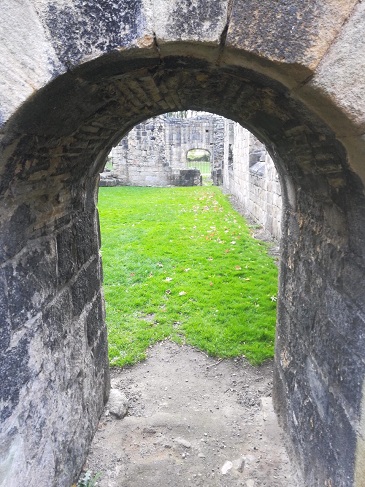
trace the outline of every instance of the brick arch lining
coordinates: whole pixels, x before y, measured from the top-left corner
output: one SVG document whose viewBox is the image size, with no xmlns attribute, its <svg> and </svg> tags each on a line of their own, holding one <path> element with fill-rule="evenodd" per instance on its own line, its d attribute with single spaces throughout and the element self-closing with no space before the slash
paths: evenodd
<svg viewBox="0 0 365 487">
<path fill-rule="evenodd" d="M 79 471 L 108 392 L 107 338 L 104 324 L 98 221 L 95 206 L 98 174 L 110 149 L 128 130 L 141 121 L 165 112 L 190 109 L 210 111 L 239 122 L 266 144 L 277 166 L 283 186 L 284 217 L 274 392 L 276 408 L 293 446 L 294 455 L 310 485 L 353 486 L 356 443 L 362 396 L 364 338 L 362 329 L 364 249 L 363 241 L 365 206 L 361 183 L 349 169 L 345 150 L 328 127 L 291 96 L 281 84 L 253 71 L 233 66 L 221 66 L 183 55 L 166 57 L 163 62 L 146 57 L 136 60 L 110 55 L 85 64 L 59 77 L 26 102 L 7 124 L 2 142 L 4 168 L 0 182 L 2 213 L 0 288 L 5 300 L 1 309 L 4 384 L 2 388 L 4 435 L 7 452 L 13 452 L 6 476 L 14 476 L 19 485 L 31 474 L 34 480 L 41 475 L 58 479 L 59 485 L 69 485 Z"/>
</svg>

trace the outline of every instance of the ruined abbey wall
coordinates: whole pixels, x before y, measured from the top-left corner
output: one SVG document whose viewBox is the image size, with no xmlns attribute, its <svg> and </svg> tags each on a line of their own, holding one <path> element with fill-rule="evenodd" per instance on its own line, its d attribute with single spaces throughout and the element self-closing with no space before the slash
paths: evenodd
<svg viewBox="0 0 365 487">
<path fill-rule="evenodd" d="M 223 145 L 218 143 L 217 133 L 223 128 L 223 117 L 208 114 L 204 115 L 199 115 L 187 118 L 168 116 L 159 116 L 141 123 L 134 127 L 111 152 L 109 158 L 112 162 L 113 168 L 110 172 L 102 175 L 102 185 L 111 185 L 153 186 L 188 185 L 200 184 L 200 178 L 191 170 L 188 174 L 187 155 L 190 149 L 203 149 L 209 152 L 212 166 L 222 167 L 223 157 Z"/>
<path fill-rule="evenodd" d="M 273 162 L 264 145 L 247 130 L 238 124 L 226 119 L 225 124 L 223 179 L 223 187 L 240 201 L 245 212 L 251 219 L 259 224 L 276 239 L 280 241 L 281 235 L 282 207 L 281 187 L 278 173 Z"/>
</svg>

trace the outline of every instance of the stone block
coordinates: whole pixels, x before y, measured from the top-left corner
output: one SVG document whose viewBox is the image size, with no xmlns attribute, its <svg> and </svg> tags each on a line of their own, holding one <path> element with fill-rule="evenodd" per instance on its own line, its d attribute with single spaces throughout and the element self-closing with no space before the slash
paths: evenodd
<svg viewBox="0 0 365 487">
<path fill-rule="evenodd" d="M 166 53 L 166 48 L 163 44 L 168 42 L 180 40 L 199 41 L 214 44 L 218 47 L 220 41 L 220 37 L 225 27 L 227 16 L 228 2 L 220 0 L 213 2 L 206 0 L 193 0 L 188 3 L 178 0 L 151 0 L 150 12 L 152 25 L 162 52 Z"/>
<path fill-rule="evenodd" d="M 62 63 L 69 67 L 74 66 L 81 62 L 118 49 L 136 48 L 140 47 L 150 48 L 153 44 L 153 31 L 147 28 L 144 4 L 143 0 L 134 0 L 98 3 L 93 0 L 73 0 L 68 2 L 39 2 L 38 9 L 40 17 L 44 26 L 47 30 L 48 38 L 52 40 L 52 45 Z"/>
<path fill-rule="evenodd" d="M 77 264 L 79 268 L 86 263 L 91 258 L 99 255 L 98 223 L 98 217 L 95 208 L 91 208 L 93 210 L 80 212 L 73 221 L 74 226 L 73 230 L 77 252 Z"/>
<path fill-rule="evenodd" d="M 26 99 L 52 79 L 56 74 L 60 74 L 67 69 L 60 62 L 54 49 L 50 43 L 44 28 L 37 14 L 37 9 L 33 2 L 15 2 L 11 0 L 2 0 L 2 14 L 0 18 L 0 29 L 2 40 L 0 44 L 0 56 L 2 60 L 0 71 L 1 86 L 0 95 L 0 127 L 10 116 Z M 33 63 L 36 58 L 38 63 Z"/>
<path fill-rule="evenodd" d="M 305 4 L 300 0 L 278 2 L 274 3 L 270 0 L 247 0 L 234 3 L 227 38 L 226 47 L 241 49 L 262 59 L 274 61 L 276 69 L 281 65 L 280 69 L 285 70 L 298 81 L 306 79 L 319 63 L 356 3 L 356 0 L 335 2 L 329 1 L 324 2 L 316 0 Z"/>
<path fill-rule="evenodd" d="M 96 293 L 98 293 L 101 285 L 100 274 L 100 263 L 98 259 L 94 259 L 88 266 L 82 269 L 71 287 L 72 305 L 74 315 L 79 316 L 84 309 L 86 305 L 92 301 Z"/>
<path fill-rule="evenodd" d="M 105 315 L 104 308 L 101 295 L 100 297 L 99 295 L 93 303 L 91 308 L 88 314 L 86 319 L 87 337 L 89 347 L 93 346 L 97 340 L 100 334 L 101 330 L 104 326 L 104 321 Z"/>
<path fill-rule="evenodd" d="M 29 204 L 22 203 L 10 214 L 7 215 L 7 220 L 2 226 L 2 230 L 0 236 L 0 245 L 2 250 L 0 256 L 0 262 L 3 263 L 8 259 L 12 258 L 15 255 L 24 247 L 31 233 L 31 231 L 36 219 Z"/>
<path fill-rule="evenodd" d="M 16 262 L 7 264 L 4 270 L 6 278 L 8 292 L 9 316 L 14 330 L 24 325 L 28 320 L 36 315 L 47 303 L 51 298 L 57 286 L 57 261 L 55 240 L 41 239 L 28 248 L 28 252 L 24 252 Z"/>
<path fill-rule="evenodd" d="M 67 288 L 43 311 L 42 315 L 43 341 L 46 348 L 53 354 L 62 352 L 64 344 L 72 330 L 69 329 L 69 325 L 71 321 L 72 313 L 72 308 L 71 297 Z"/>
<path fill-rule="evenodd" d="M 108 354 L 108 344 L 107 331 L 106 327 L 105 322 L 100 325 L 100 332 L 98 338 L 94 344 L 92 348 L 92 353 L 94 364 L 95 370 L 98 374 L 102 376 L 102 382 L 104 386 L 103 390 L 104 396 L 104 402 L 106 402 L 109 390 L 110 384 Z"/>
<path fill-rule="evenodd" d="M 352 120 L 354 124 L 358 127 L 359 133 L 364 133 L 365 127 L 365 82 L 364 77 L 358 74 L 365 71 L 365 41 L 363 33 L 363 21 L 365 13 L 365 4 L 356 1 L 357 4 L 348 20 L 320 64 L 313 78 L 298 93 L 308 99 L 312 97 L 314 107 L 321 108 L 328 102 L 341 109 L 348 119 Z M 339 130 L 342 135 L 352 131 L 344 120 L 345 117 L 335 117 L 330 108 L 324 111 L 328 116 L 328 124 Z M 321 96 L 321 102 L 317 94 Z"/>
<path fill-rule="evenodd" d="M 75 227 L 72 225 L 63 229 L 58 233 L 56 238 L 57 244 L 57 257 L 58 285 L 61 287 L 72 278 L 77 269 L 77 252 L 78 254 L 77 244 L 75 236 Z"/>
</svg>

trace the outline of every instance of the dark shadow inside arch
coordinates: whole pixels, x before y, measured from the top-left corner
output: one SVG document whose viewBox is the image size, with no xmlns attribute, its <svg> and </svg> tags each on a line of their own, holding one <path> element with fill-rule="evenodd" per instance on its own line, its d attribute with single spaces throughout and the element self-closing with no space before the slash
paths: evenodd
<svg viewBox="0 0 365 487">
<path fill-rule="evenodd" d="M 42 409 L 37 412 L 39 422 L 52 432 L 53 446 L 57 453 L 56 472 L 65 483 L 72 481 L 83 462 L 82 453 L 76 461 L 76 451 L 84 452 L 91 438 L 108 392 L 107 340 L 103 320 L 103 300 L 100 288 L 102 274 L 99 253 L 98 218 L 95 203 L 99 173 L 112 146 L 129 130 L 141 121 L 164 112 L 190 109 L 214 112 L 238 122 L 256 135 L 267 146 L 281 177 L 284 207 L 274 391 L 276 408 L 294 447 L 295 455 L 307 477 L 314 471 L 323 486 L 327 478 L 336 478 L 339 484 L 348 485 L 346 465 L 354 464 L 356 433 L 352 418 L 359 418 L 362 392 L 363 362 L 362 318 L 363 290 L 365 205 L 362 185 L 349 167 L 345 150 L 329 127 L 290 94 L 284 86 L 258 73 L 235 66 L 219 66 L 205 60 L 182 55 L 156 59 L 147 53 L 136 60 L 117 52 L 86 64 L 59 77 L 27 101 L 3 129 L 0 194 L 2 203 L 1 266 L 0 286 L 4 297 L 2 343 L 3 369 L 8 371 L 2 393 L 5 406 L 2 418 L 11 422 L 21 406 L 26 416 L 39 398 L 34 391 L 41 390 Z M 23 423 L 8 433 L 10 442 L 20 437 L 32 451 L 40 448 Z M 61 409 L 72 418 L 74 407 L 78 412 L 73 423 L 52 425 L 52 411 Z M 31 360 L 36 342 L 41 360 Z"/>
</svg>

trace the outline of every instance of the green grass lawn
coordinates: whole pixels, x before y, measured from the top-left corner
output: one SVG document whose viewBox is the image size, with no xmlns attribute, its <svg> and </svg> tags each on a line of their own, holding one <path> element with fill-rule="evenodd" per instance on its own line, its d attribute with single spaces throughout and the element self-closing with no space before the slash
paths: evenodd
<svg viewBox="0 0 365 487">
<path fill-rule="evenodd" d="M 251 363 L 258 364 L 273 356 L 276 313 L 277 269 L 272 258 L 268 256 L 266 245 L 253 239 L 244 220 L 231 206 L 218 187 L 164 188 L 117 187 L 113 188 L 100 188 L 99 195 L 104 281 L 109 339 L 110 365 L 132 364 L 144 358 L 147 347 L 156 342 L 168 338 L 179 343 L 188 343 L 214 356 L 223 357 L 246 356 Z"/>
</svg>

